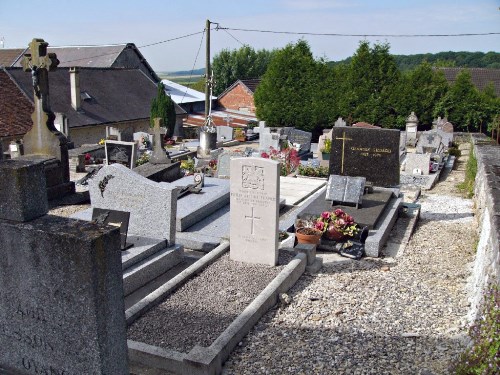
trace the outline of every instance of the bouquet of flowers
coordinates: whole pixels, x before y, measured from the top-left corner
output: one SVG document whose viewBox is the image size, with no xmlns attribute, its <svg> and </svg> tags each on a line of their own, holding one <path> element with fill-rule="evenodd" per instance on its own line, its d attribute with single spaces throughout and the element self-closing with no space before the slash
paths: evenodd
<svg viewBox="0 0 500 375">
<path fill-rule="evenodd" d="M 335 211 L 331 212 L 326 211 L 322 213 L 315 223 L 315 228 L 323 232 L 325 237 L 332 240 L 339 240 L 348 237 L 353 237 L 360 230 L 352 217 L 340 209 L 336 209 Z"/>
</svg>

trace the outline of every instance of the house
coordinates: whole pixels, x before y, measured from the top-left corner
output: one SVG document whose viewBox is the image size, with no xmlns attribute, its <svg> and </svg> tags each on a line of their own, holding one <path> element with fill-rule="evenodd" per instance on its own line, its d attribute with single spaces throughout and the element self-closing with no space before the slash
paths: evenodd
<svg viewBox="0 0 500 375">
<path fill-rule="evenodd" d="M 161 81 L 164 84 L 167 94 L 169 94 L 172 100 L 182 108 L 189 114 L 199 112 L 204 112 L 205 108 L 205 93 L 203 93 L 172 81 L 165 79 Z M 216 102 L 214 101 L 218 98 L 212 95 L 212 105 L 215 107 Z"/>
<path fill-rule="evenodd" d="M 132 133 L 149 130 L 151 101 L 157 94 L 157 83 L 141 69 L 109 68 L 67 68 L 63 67 L 49 73 L 49 90 L 51 110 L 67 120 L 59 124 L 60 130 L 64 132 L 69 131 L 69 136 L 76 146 L 98 142 L 109 134 L 109 129 L 114 129 L 122 134 L 122 140 L 133 140 Z M 25 134 L 31 127 L 31 115 L 34 103 L 31 74 L 20 68 L 3 68 L 0 75 L 0 119 L 1 139 L 5 149 L 10 141 Z M 187 115 L 182 108 L 175 106 L 179 122 Z"/>
<path fill-rule="evenodd" d="M 459 72 L 466 68 L 470 72 L 471 76 L 471 80 L 477 89 L 481 91 L 484 90 L 489 83 L 492 82 L 497 97 L 500 97 L 500 69 L 472 68 L 443 67 L 445 68 L 434 68 L 435 70 L 443 72 L 444 75 L 449 84 L 453 84 L 454 83 Z"/>
<path fill-rule="evenodd" d="M 253 114 L 255 115 L 256 110 L 254 100 L 254 94 L 257 87 L 261 80 L 259 79 L 248 79 L 244 80 L 238 80 L 234 83 L 221 94 L 218 97 L 218 103 L 223 109 L 245 113 Z"/>
<path fill-rule="evenodd" d="M 140 69 L 145 75 L 149 77 L 155 82 L 160 82 L 159 78 L 134 43 L 125 43 L 127 44 L 92 46 L 66 46 L 56 47 L 48 46 L 47 53 L 56 53 L 59 63 L 58 67 L 69 67 L 108 68 L 121 68 Z M 0 67 L 21 67 L 22 58 L 25 53 L 29 53 L 29 48 L 23 49 L 0 49 Z"/>
</svg>

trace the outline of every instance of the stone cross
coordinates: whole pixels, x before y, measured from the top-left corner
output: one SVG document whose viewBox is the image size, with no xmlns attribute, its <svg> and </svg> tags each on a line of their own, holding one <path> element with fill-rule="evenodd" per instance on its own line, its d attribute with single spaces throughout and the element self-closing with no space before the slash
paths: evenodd
<svg viewBox="0 0 500 375">
<path fill-rule="evenodd" d="M 251 221 L 251 233 L 253 236 L 254 232 L 254 220 L 259 220 L 262 218 L 255 216 L 254 215 L 254 207 L 251 207 L 251 216 L 249 216 L 245 215 L 245 219 L 250 219 Z"/>
<path fill-rule="evenodd" d="M 23 137 L 25 153 L 52 156 L 61 159 L 60 140 L 56 134 L 57 130 L 54 126 L 54 120 L 55 116 L 50 109 L 49 94 L 49 87 L 48 72 L 56 69 L 59 62 L 55 54 L 51 53 L 47 54 L 47 49 L 48 43 L 41 39 L 33 39 L 30 45 L 30 53 L 23 56 L 22 63 L 24 71 L 31 72 L 34 94 L 34 103 L 35 109 L 32 115 L 33 128 Z"/>
<path fill-rule="evenodd" d="M 155 164 L 170 164 L 171 162 L 170 158 L 166 154 L 164 150 L 161 145 L 161 141 L 160 126 L 162 126 L 163 120 L 160 118 L 154 118 L 154 140 L 153 153 L 150 159 L 150 163 Z"/>
</svg>

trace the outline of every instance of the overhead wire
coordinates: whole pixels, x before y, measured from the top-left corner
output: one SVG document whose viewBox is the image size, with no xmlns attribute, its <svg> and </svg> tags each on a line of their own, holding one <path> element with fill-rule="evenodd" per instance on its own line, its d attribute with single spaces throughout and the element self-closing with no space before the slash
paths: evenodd
<svg viewBox="0 0 500 375">
<path fill-rule="evenodd" d="M 191 82 L 191 79 L 196 65 L 199 54 L 200 53 L 203 42 L 203 41 L 205 34 L 205 30 L 203 30 L 202 35 L 197 53 L 195 57 L 194 61 L 190 74 L 188 82 L 192 83 Z M 182 104 L 185 97 L 189 88 L 189 87 L 186 86 L 186 89 L 184 93 L 180 103 L 178 104 Z"/>
</svg>

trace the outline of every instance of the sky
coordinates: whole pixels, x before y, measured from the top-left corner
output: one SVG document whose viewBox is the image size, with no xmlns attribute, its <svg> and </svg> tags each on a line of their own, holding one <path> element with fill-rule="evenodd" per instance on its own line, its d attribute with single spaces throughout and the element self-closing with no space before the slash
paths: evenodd
<svg viewBox="0 0 500 375">
<path fill-rule="evenodd" d="M 135 43 L 156 72 L 184 70 L 205 67 L 205 23 L 208 18 L 213 23 L 210 35 L 212 57 L 223 49 L 238 49 L 245 43 L 257 50 L 281 48 L 302 38 L 307 40 L 315 57 L 338 61 L 353 55 L 361 40 L 389 43 L 391 54 L 437 53 L 443 51 L 500 52 L 500 35 L 457 37 L 418 37 L 324 36 L 266 33 L 234 30 L 239 29 L 303 33 L 378 35 L 493 33 L 500 33 L 500 0 L 349 0 L 177 0 L 119 0 L 77 0 L 0 0 L 0 48 L 13 48 L 25 48 L 33 38 L 42 38 L 52 46 L 85 45 L 100 45 L 124 43 Z M 170 41 L 194 33 L 198 34 Z"/>
</svg>

